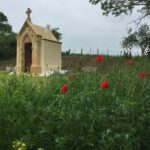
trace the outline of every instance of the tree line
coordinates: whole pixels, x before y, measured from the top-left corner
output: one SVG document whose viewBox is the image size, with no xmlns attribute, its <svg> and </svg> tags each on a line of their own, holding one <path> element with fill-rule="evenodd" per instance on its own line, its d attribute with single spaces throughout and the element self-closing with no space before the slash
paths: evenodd
<svg viewBox="0 0 150 150">
<path fill-rule="evenodd" d="M 0 13 L 0 59 L 7 59 L 5 58 L 15 57 L 16 53 L 16 33 L 12 31 L 12 27 L 8 22 L 8 20 L 6 16 L 1 12 Z"/>
</svg>

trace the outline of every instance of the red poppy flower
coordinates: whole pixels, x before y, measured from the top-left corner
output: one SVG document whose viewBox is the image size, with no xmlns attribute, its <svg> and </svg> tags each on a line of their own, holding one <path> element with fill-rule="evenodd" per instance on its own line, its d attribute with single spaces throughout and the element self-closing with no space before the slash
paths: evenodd
<svg viewBox="0 0 150 150">
<path fill-rule="evenodd" d="M 65 93 L 68 91 L 68 85 L 64 83 L 62 86 L 62 92 Z"/>
<path fill-rule="evenodd" d="M 144 78 L 148 75 L 147 72 L 140 72 L 139 75 L 140 78 Z"/>
<path fill-rule="evenodd" d="M 70 75 L 68 78 L 69 81 L 72 81 L 73 79 L 72 75 L 71 77 Z"/>
<path fill-rule="evenodd" d="M 134 65 L 136 63 L 132 60 L 131 60 L 129 61 L 128 62 L 129 65 Z"/>
<path fill-rule="evenodd" d="M 103 88 L 107 88 L 109 84 L 108 85 L 108 81 L 105 80 L 101 82 L 100 87 Z"/>
<path fill-rule="evenodd" d="M 99 62 L 103 60 L 103 56 L 102 55 L 98 55 L 96 58 L 96 61 Z"/>
</svg>

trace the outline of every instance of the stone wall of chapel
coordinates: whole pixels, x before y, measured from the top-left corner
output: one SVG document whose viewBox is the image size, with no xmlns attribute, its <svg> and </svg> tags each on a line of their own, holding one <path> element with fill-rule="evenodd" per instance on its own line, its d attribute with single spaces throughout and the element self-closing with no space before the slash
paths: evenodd
<svg viewBox="0 0 150 150">
<path fill-rule="evenodd" d="M 48 41 L 44 40 L 44 66 L 49 66 L 50 68 L 53 67 L 51 68 L 55 67 L 54 68 L 58 67 L 60 70 L 61 66 L 61 44 L 59 43 L 54 42 L 50 41 Z"/>
</svg>

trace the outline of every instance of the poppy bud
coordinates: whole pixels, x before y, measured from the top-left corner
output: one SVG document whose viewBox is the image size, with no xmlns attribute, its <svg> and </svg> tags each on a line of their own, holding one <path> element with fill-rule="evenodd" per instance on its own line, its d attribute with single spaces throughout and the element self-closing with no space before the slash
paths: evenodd
<svg viewBox="0 0 150 150">
<path fill-rule="evenodd" d="M 98 55 L 96 58 L 96 61 L 99 62 L 103 60 L 103 56 L 102 55 Z"/>
<path fill-rule="evenodd" d="M 145 78 L 148 74 L 145 72 L 140 72 L 139 75 L 140 78 Z"/>
<path fill-rule="evenodd" d="M 68 90 L 68 88 L 67 84 L 64 83 L 62 86 L 62 93 L 66 93 Z"/>
<path fill-rule="evenodd" d="M 107 88 L 109 84 L 108 85 L 108 81 L 105 80 L 101 82 L 100 87 L 103 88 Z"/>
</svg>

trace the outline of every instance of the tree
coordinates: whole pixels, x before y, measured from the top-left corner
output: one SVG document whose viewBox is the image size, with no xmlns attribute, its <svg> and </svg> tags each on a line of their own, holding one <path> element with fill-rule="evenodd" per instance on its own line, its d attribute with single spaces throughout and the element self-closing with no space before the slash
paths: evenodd
<svg viewBox="0 0 150 150">
<path fill-rule="evenodd" d="M 133 10 L 136 8 L 137 8 L 137 12 L 141 13 L 141 15 L 138 19 L 138 23 L 140 23 L 142 19 L 148 16 L 150 16 L 150 0 L 89 0 L 89 2 L 95 5 L 99 3 L 101 4 L 101 8 L 104 12 L 102 13 L 105 15 L 111 14 L 110 13 L 115 16 L 119 16 L 123 14 L 132 14 Z"/>
<path fill-rule="evenodd" d="M 50 28 L 52 27 L 48 24 L 46 26 L 47 30 L 48 29 L 52 32 L 58 41 L 60 41 L 62 39 L 62 35 L 58 30 L 60 29 L 58 27 L 54 28 Z"/>
<path fill-rule="evenodd" d="M 127 52 L 127 54 L 131 56 L 131 50 L 136 44 L 137 46 L 137 32 L 132 33 L 132 29 L 130 29 L 132 28 L 128 29 L 128 36 L 123 38 L 123 40 L 121 44 L 123 48 L 125 48 Z"/>
<path fill-rule="evenodd" d="M 143 57 L 146 51 L 149 51 L 150 47 L 149 40 L 150 42 L 150 29 L 148 25 L 145 24 L 141 26 L 138 30 L 139 31 L 132 32 L 132 29 L 129 29 L 128 31 L 128 35 L 126 38 L 125 36 L 122 42 L 122 47 L 128 50 L 128 48 L 131 52 L 131 49 L 135 46 L 140 48 L 141 49 L 141 53 Z"/>
<path fill-rule="evenodd" d="M 9 35 L 12 31 L 12 26 L 8 24 L 8 20 L 6 16 L 1 12 L 0 13 L 0 35 L 3 36 Z"/>
<path fill-rule="evenodd" d="M 150 43 L 149 45 L 150 37 L 150 30 L 149 26 L 145 24 L 146 25 L 142 25 L 138 30 L 137 35 L 137 41 L 138 41 L 136 46 L 140 47 L 141 48 L 142 56 L 144 56 L 144 55 L 147 49 L 148 50 L 150 47 Z"/>
<path fill-rule="evenodd" d="M 54 28 L 53 27 L 52 32 L 58 41 L 60 41 L 62 39 L 62 35 L 59 31 L 58 32 L 59 28 Z"/>
<path fill-rule="evenodd" d="M 130 29 L 132 28 L 128 29 L 128 35 L 126 38 L 125 36 L 122 42 L 122 47 L 127 49 L 128 51 L 132 51 L 131 50 L 136 43 L 137 43 L 137 38 L 136 40 L 137 36 L 136 38 L 136 32 L 132 33 L 132 29 Z"/>
<path fill-rule="evenodd" d="M 133 10 L 135 10 L 140 13 L 140 15 L 138 19 L 137 18 L 136 22 L 138 26 L 141 22 L 141 20 L 145 18 L 150 16 L 150 0 L 89 0 L 89 2 L 95 5 L 99 3 L 101 4 L 101 8 L 103 11 L 103 15 L 106 15 L 111 14 L 115 16 L 119 16 L 123 14 L 128 15 L 128 14 L 132 14 Z M 149 39 L 149 29 L 148 25 L 141 25 L 143 26 L 139 27 L 138 31 L 135 31 L 135 33 L 130 34 L 129 33 L 127 38 L 126 36 L 122 42 L 122 46 L 130 49 L 134 45 L 135 45 L 141 48 L 142 54 L 143 56 L 144 54 L 146 49 L 149 48 L 150 48 L 150 45 L 148 41 Z M 135 40 L 135 36 L 137 41 L 138 42 L 133 41 Z"/>
<path fill-rule="evenodd" d="M 8 36 L 0 36 L 0 58 L 3 59 L 10 58 L 11 57 L 15 57 L 16 55 L 16 33 L 12 33 Z"/>
<path fill-rule="evenodd" d="M 15 34 L 12 30 L 12 27 L 9 23 L 8 25 L 8 20 L 6 16 L 1 12 L 0 13 L 0 58 L 3 59 L 11 57 L 15 57 L 16 53 L 16 32 Z"/>
</svg>

